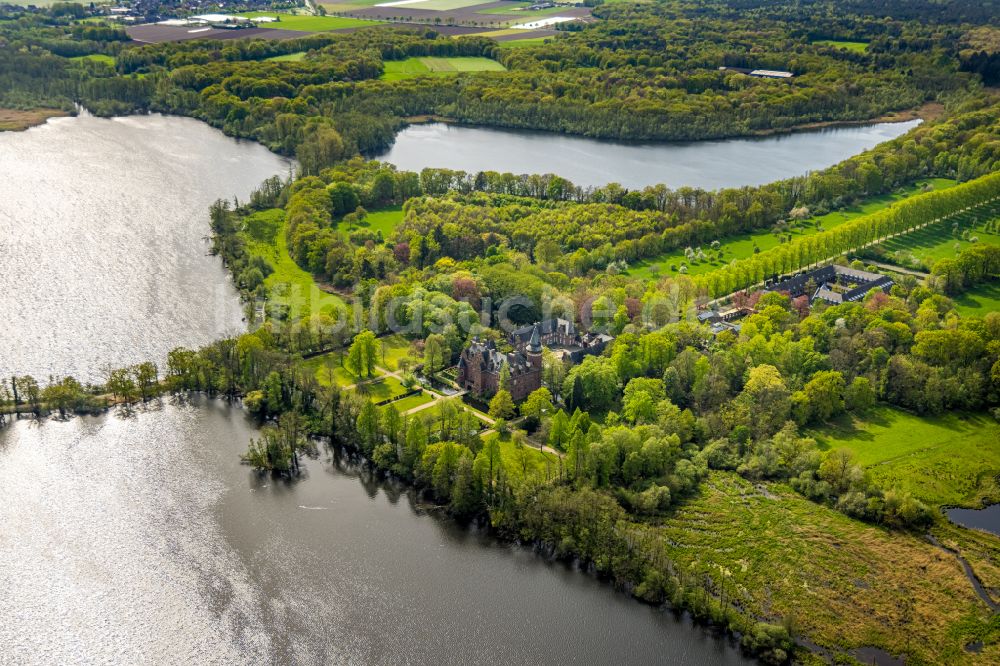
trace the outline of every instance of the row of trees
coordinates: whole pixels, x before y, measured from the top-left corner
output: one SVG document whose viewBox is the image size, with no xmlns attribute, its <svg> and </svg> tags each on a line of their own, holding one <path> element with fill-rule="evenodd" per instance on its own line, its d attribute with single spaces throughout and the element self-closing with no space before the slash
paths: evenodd
<svg viewBox="0 0 1000 666">
<path fill-rule="evenodd" d="M 1000 195 L 1000 173 L 995 173 L 946 190 L 914 196 L 873 214 L 857 218 L 830 230 L 800 238 L 749 258 L 735 261 L 731 264 L 695 279 L 695 283 L 714 298 L 755 285 L 784 273 L 790 273 L 806 267 L 933 223 L 940 223 L 950 217 L 974 208 L 990 206 Z"/>
</svg>

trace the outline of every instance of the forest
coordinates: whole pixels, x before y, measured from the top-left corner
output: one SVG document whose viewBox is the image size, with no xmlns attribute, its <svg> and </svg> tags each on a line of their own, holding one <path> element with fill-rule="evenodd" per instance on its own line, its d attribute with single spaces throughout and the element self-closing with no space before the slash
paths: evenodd
<svg viewBox="0 0 1000 666">
<path fill-rule="evenodd" d="M 189 115 L 298 159 L 299 174 L 266 180 L 246 201 L 218 201 L 209 212 L 213 245 L 245 299 L 251 330 L 197 349 L 176 348 L 161 366 L 150 362 L 107 370 L 102 381 L 88 387 L 71 377 L 13 377 L 0 382 L 0 423 L 12 412 L 67 416 L 117 405 L 123 412 L 158 396 L 200 392 L 241 402 L 263 425 L 243 459 L 262 474 L 294 479 L 302 458 L 329 444 L 350 452 L 380 474 L 405 481 L 458 520 L 478 523 L 554 557 L 576 560 L 646 602 L 670 605 L 737 635 L 746 651 L 768 664 L 807 660 L 813 646 L 847 662 L 849 641 L 827 634 L 799 594 L 760 601 L 755 588 L 738 584 L 740 560 L 710 570 L 711 548 L 689 560 L 671 535 L 693 506 L 706 523 L 705 499 L 732 492 L 742 502 L 777 501 L 884 542 L 926 545 L 930 534 L 972 561 L 988 589 L 996 589 L 995 548 L 949 530 L 939 499 L 872 469 L 851 447 L 828 445 L 834 428 L 871 424 L 887 412 L 916 420 L 958 415 L 981 423 L 988 439 L 1000 417 L 1000 312 L 964 315 L 957 299 L 1000 276 L 1000 246 L 979 242 L 929 266 L 927 275 L 895 272 L 893 287 L 838 306 L 765 289 L 773 280 L 824 262 L 866 268 L 867 251 L 925 228 L 951 229 L 961 215 L 995 221 L 1000 189 L 1000 97 L 984 85 L 991 67 L 968 36 L 990 4 L 879 2 L 886 14 L 868 15 L 859 2 L 700 2 L 597 5 L 593 22 L 541 44 L 505 51 L 490 39 L 384 28 L 282 41 L 241 40 L 135 45 L 117 28 L 79 23 L 85 9 L 0 8 L 0 107 L 73 111 L 78 103 L 100 115 L 152 111 Z M 443 168 L 410 173 L 367 158 L 415 116 L 624 139 L 699 139 L 783 130 L 814 122 L 864 120 L 930 103 L 941 111 L 907 134 L 824 170 L 767 185 L 732 189 L 580 187 L 555 174 L 466 173 Z M 546 349 L 540 388 L 515 405 L 504 374 L 495 395 L 416 402 L 455 379 L 449 372 L 473 336 L 511 350 L 501 314 L 517 325 L 563 316 L 584 331 L 614 336 L 605 351 L 572 364 Z M 927 627 L 919 606 L 881 643 L 922 663 L 947 663 L 976 643 L 985 662 L 1000 655 L 995 616 L 972 604 L 955 611 L 961 618 Z M 489 56 L 508 71 L 381 81 L 385 62 L 425 55 Z M 811 219 L 908 188 L 917 192 L 827 229 Z M 774 247 L 723 260 L 721 242 L 753 231 L 778 237 Z M 279 279 L 278 250 L 325 300 L 297 299 Z M 740 308 L 739 327 L 715 332 L 697 319 L 711 305 Z M 992 466 L 962 503 L 1000 498 Z M 687 260 L 640 277 L 629 269 L 681 249 Z M 791 82 L 752 78 L 720 67 L 784 69 L 795 73 Z M 945 190 L 915 185 L 932 177 L 956 182 Z M 867 44 L 862 52 L 831 47 L 829 40 Z M 268 60 L 302 50 L 305 58 L 292 62 Z M 712 269 L 688 276 L 696 261 Z"/>
</svg>

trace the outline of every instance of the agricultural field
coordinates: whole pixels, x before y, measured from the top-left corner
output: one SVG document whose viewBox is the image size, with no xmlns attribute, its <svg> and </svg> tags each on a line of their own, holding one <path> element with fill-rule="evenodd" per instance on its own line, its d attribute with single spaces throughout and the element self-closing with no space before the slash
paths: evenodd
<svg viewBox="0 0 1000 666">
<path fill-rule="evenodd" d="M 828 46 L 856 53 L 866 53 L 869 45 L 868 42 L 854 41 L 826 40 L 818 40 L 813 42 L 811 44 Z"/>
<path fill-rule="evenodd" d="M 671 559 L 688 575 L 707 578 L 750 614 L 763 619 L 788 618 L 796 634 L 828 650 L 841 664 L 848 655 L 867 661 L 857 649 L 874 647 L 896 656 L 905 654 L 907 663 L 996 663 L 1000 656 L 998 630 L 987 607 L 979 600 L 956 557 L 917 535 L 894 531 L 856 521 L 830 508 L 808 501 L 782 485 L 750 483 L 733 473 L 713 472 L 695 497 L 687 501 L 660 525 L 647 528 L 656 536 Z M 978 655 L 965 651 L 963 646 L 984 639 L 987 644 Z"/>
<path fill-rule="evenodd" d="M 936 417 L 922 417 L 889 407 L 879 407 L 863 419 L 846 415 L 829 425 L 810 433 L 825 450 L 847 448 L 855 454 L 857 461 L 867 469 L 876 483 L 884 488 L 898 488 L 931 505 L 980 507 L 984 501 L 1000 502 L 1000 488 L 995 480 L 1000 473 L 1000 423 L 985 415 L 946 414 Z"/>
<path fill-rule="evenodd" d="M 525 18 L 555 15 L 566 11 L 566 7 L 554 7 L 536 10 L 528 10 L 532 3 L 524 2 L 526 3 L 519 3 L 515 6 L 492 7 L 487 9 L 478 10 L 477 13 L 481 14 L 496 15 L 506 15 L 519 18 Z"/>
<path fill-rule="evenodd" d="M 277 17 L 281 20 L 271 23 L 259 23 L 258 28 L 312 32 L 318 32 L 371 26 L 377 24 L 375 20 L 330 16 L 319 16 L 300 14 L 291 14 L 275 12 L 250 12 L 238 15 L 246 18 L 267 17 Z"/>
<path fill-rule="evenodd" d="M 288 254 L 284 228 L 284 212 L 278 208 L 256 213 L 247 218 L 243 234 L 250 253 L 264 258 L 274 269 L 273 273 L 265 278 L 264 284 L 268 291 L 268 303 L 277 303 L 287 307 L 292 318 L 306 318 L 314 313 L 327 314 L 346 305 L 339 295 L 325 292 L 318 287 L 313 276 L 298 266 Z"/>
<path fill-rule="evenodd" d="M 495 71 L 505 71 L 504 66 L 496 61 L 483 57 L 415 57 L 400 61 L 384 61 L 385 70 L 382 79 L 390 81 L 419 76 L 446 76 L 464 72 Z"/>
<path fill-rule="evenodd" d="M 722 240 L 720 248 L 722 255 L 721 260 L 690 261 L 682 249 L 634 263 L 629 267 L 628 274 L 645 279 L 652 279 L 659 275 L 677 275 L 671 266 L 679 270 L 681 264 L 687 265 L 687 274 L 692 275 L 707 273 L 732 260 L 746 258 L 754 254 L 755 246 L 762 252 L 780 245 L 782 236 L 767 230 L 731 236 Z M 955 180 L 936 178 L 920 181 L 896 193 L 871 197 L 860 204 L 803 220 L 790 230 L 793 239 L 815 233 L 819 230 L 829 230 L 855 218 L 873 213 L 901 200 L 923 192 L 925 187 L 935 190 L 944 190 L 956 184 Z M 702 248 L 706 255 L 714 254 L 707 243 Z"/>
<path fill-rule="evenodd" d="M 971 247 L 974 242 L 996 245 L 1000 245 L 1000 202 L 995 202 L 990 206 L 965 212 L 943 223 L 939 223 L 890 240 L 879 245 L 888 253 L 900 253 L 912 255 L 917 261 L 929 268 L 939 259 L 954 258 L 961 252 Z"/>
</svg>

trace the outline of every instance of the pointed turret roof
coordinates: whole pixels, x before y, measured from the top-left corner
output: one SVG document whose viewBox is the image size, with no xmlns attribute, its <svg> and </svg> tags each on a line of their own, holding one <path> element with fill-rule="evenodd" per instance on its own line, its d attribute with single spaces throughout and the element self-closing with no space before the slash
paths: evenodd
<svg viewBox="0 0 1000 666">
<path fill-rule="evenodd" d="M 541 353 L 542 350 L 540 340 L 540 334 L 539 325 L 536 323 L 533 328 L 531 337 L 527 347 L 527 352 L 536 354 Z"/>
</svg>

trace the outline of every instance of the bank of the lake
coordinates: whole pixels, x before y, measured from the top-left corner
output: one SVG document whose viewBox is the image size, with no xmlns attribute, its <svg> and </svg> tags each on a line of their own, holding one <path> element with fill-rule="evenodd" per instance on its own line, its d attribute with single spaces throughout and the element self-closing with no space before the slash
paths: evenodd
<svg viewBox="0 0 1000 666">
<path fill-rule="evenodd" d="M 50 375 L 71 374 L 82 380 L 99 380 L 103 364 L 120 366 L 150 359 L 160 364 L 174 346 L 199 346 L 244 328 L 238 295 L 218 258 L 209 256 L 207 207 L 217 198 L 245 197 L 269 175 L 287 175 L 291 163 L 252 142 L 234 140 L 196 120 L 155 115 L 102 119 L 84 113 L 74 118 L 56 118 L 22 133 L 0 133 L 0 269 L 11 287 L 0 291 L 0 310 L 6 317 L 0 332 L 0 375 L 32 374 L 42 381 Z"/>
<path fill-rule="evenodd" d="M 31 127 L 43 124 L 50 118 L 61 117 L 68 115 L 65 111 L 58 109 L 45 108 L 25 109 L 18 109 L 0 108 L 0 132 L 9 131 L 23 131 Z"/>
<path fill-rule="evenodd" d="M 377 158 L 392 163 L 401 169 L 419 171 L 426 167 L 444 167 L 473 173 L 486 170 L 517 173 L 554 173 L 582 186 L 597 186 L 616 181 L 627 188 L 639 188 L 662 183 L 672 188 L 695 187 L 706 189 L 760 185 L 828 167 L 883 142 L 900 136 L 919 124 L 920 119 L 858 126 L 838 126 L 772 136 L 682 143 L 628 143 L 605 141 L 555 133 L 473 127 L 436 122 L 411 125 L 398 134 L 392 147 Z"/>
<path fill-rule="evenodd" d="M 748 664 L 732 644 L 665 612 L 643 605 L 569 566 L 545 561 L 528 549 L 505 544 L 443 518 L 402 487 L 384 483 L 324 448 L 317 459 L 305 461 L 305 477 L 293 482 L 259 476 L 238 460 L 256 427 L 243 411 L 224 402 L 198 398 L 149 404 L 128 417 L 117 414 L 38 422 L 23 419 L 0 431 L 0 560 L 0 588 L 9 591 L 0 610 L 0 651 L 25 656 L 28 663 L 75 661 L 241 663 L 669 663 L 706 665 Z"/>
</svg>

